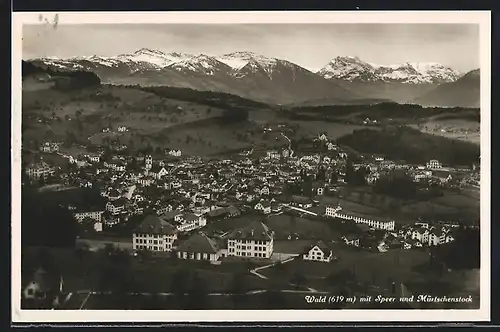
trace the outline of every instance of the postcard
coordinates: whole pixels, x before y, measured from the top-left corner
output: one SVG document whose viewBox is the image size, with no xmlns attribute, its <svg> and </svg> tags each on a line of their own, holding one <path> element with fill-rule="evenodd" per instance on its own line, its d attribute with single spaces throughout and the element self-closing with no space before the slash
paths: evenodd
<svg viewBox="0 0 500 332">
<path fill-rule="evenodd" d="M 12 90 L 12 320 L 19 323 L 182 322 L 439 322 L 484 321 L 490 320 L 490 157 L 491 37 L 489 12 L 446 11 L 432 12 L 115 12 L 13 13 Z"/>
</svg>

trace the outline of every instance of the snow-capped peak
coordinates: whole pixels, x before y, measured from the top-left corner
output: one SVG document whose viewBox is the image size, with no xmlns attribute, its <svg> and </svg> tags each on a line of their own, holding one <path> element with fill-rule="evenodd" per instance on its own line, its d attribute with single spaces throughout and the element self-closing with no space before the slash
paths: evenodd
<svg viewBox="0 0 500 332">
<path fill-rule="evenodd" d="M 159 50 L 146 48 L 142 48 L 132 53 L 135 54 L 151 54 L 158 55 L 162 56 L 166 54 L 165 53 Z"/>
<path fill-rule="evenodd" d="M 357 57 L 351 56 L 337 56 L 317 73 L 327 79 L 340 79 L 350 81 L 358 80 L 365 81 L 375 81 L 378 79 L 374 73 L 374 67 L 370 64 L 361 60 Z"/>
<path fill-rule="evenodd" d="M 242 52 L 235 52 L 227 54 L 217 57 L 217 60 L 226 64 L 237 71 L 247 65 L 250 61 L 254 61 L 265 69 L 274 66 L 277 62 L 277 58 L 271 58 L 252 52 Z"/>
<path fill-rule="evenodd" d="M 213 75 L 217 72 L 222 71 L 229 71 L 230 67 L 213 57 L 203 54 L 199 54 L 201 55 L 194 56 L 172 64 L 168 67 L 178 71 L 185 71 L 198 72 L 203 73 L 207 75 Z"/>
<path fill-rule="evenodd" d="M 416 62 L 406 62 L 401 64 L 391 65 L 382 65 L 370 63 L 361 60 L 355 56 L 337 56 L 317 73 L 327 79 L 340 79 L 350 81 L 374 81 L 412 83 L 436 83 L 451 82 L 457 80 L 460 75 L 457 71 L 435 62 L 428 62 L 424 63 Z"/>
<path fill-rule="evenodd" d="M 193 56 L 188 54 L 175 52 L 169 53 L 165 53 L 159 50 L 154 50 L 143 48 L 131 54 L 123 54 L 118 56 L 117 58 L 124 61 L 143 62 L 149 63 L 162 68 L 171 65 L 171 64 L 179 62 L 192 58 Z"/>
</svg>

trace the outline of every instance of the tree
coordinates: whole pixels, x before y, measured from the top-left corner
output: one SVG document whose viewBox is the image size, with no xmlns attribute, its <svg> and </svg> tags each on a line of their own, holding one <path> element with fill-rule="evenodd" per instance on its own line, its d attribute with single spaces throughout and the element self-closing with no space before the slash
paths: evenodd
<svg viewBox="0 0 500 332">
<path fill-rule="evenodd" d="M 330 176 L 330 183 L 332 184 L 336 184 L 338 181 L 338 175 L 336 171 L 334 171 Z"/>
<path fill-rule="evenodd" d="M 389 209 L 391 213 L 398 213 L 401 209 L 401 203 L 399 199 L 392 199 L 389 203 Z"/>
<path fill-rule="evenodd" d="M 302 194 L 305 196 L 309 197 L 313 196 L 313 185 L 311 180 L 307 179 L 303 181 L 302 186 Z"/>
<path fill-rule="evenodd" d="M 340 285 L 346 284 L 347 282 L 352 281 L 355 277 L 352 271 L 350 270 L 342 270 L 342 271 L 335 273 L 330 274 L 327 278 L 327 280 L 330 284 L 335 286 Z"/>
<path fill-rule="evenodd" d="M 188 291 L 188 287 L 191 276 L 191 272 L 186 269 L 179 270 L 173 275 L 170 288 L 172 293 L 176 296 L 178 304 L 179 303 L 182 305 L 185 301 L 185 295 Z"/>
<path fill-rule="evenodd" d="M 245 298 L 244 293 L 246 288 L 245 285 L 246 274 L 244 273 L 239 273 L 235 275 L 234 275 L 231 286 L 230 287 L 230 291 L 233 295 L 231 297 L 235 306 L 235 309 L 239 309 L 239 308 L 243 302 L 244 304 Z"/>
<path fill-rule="evenodd" d="M 294 285 L 298 289 L 303 286 L 306 282 L 306 277 L 302 274 L 300 272 L 296 272 L 291 278 L 290 283 Z"/>
<path fill-rule="evenodd" d="M 356 177 L 352 159 L 349 158 L 346 163 L 345 177 L 346 181 L 348 184 L 352 184 L 356 181 Z"/>
<path fill-rule="evenodd" d="M 472 228 L 461 225 L 457 230 L 454 241 L 449 243 L 440 245 L 439 247 L 435 248 L 435 260 L 442 263 L 447 267 L 454 270 L 477 269 L 480 267 L 480 233 L 479 229 Z"/>
<path fill-rule="evenodd" d="M 415 199 L 417 192 L 417 185 L 408 175 L 404 174 L 398 174 L 391 176 L 385 176 L 378 179 L 373 188 L 373 192 L 385 195 L 405 199 Z"/>
<path fill-rule="evenodd" d="M 208 301 L 208 290 L 206 286 L 206 282 L 196 273 L 193 278 L 191 288 L 188 293 L 187 304 L 187 309 L 196 310 L 202 310 L 207 309 L 209 304 Z"/>
<path fill-rule="evenodd" d="M 113 243 L 106 243 L 104 247 L 103 253 L 108 257 L 113 255 L 114 254 L 116 249 Z"/>
<path fill-rule="evenodd" d="M 86 257 L 89 252 L 89 247 L 86 243 L 85 245 L 80 246 L 77 248 L 76 248 L 75 252 L 79 260 L 82 261 Z"/>
<path fill-rule="evenodd" d="M 40 267 L 47 271 L 47 272 L 52 271 L 54 271 L 56 265 L 55 264 L 54 258 L 51 252 L 45 248 L 43 248 L 39 250 L 38 254 L 40 265 Z"/>
<path fill-rule="evenodd" d="M 60 206 L 56 201 L 50 201 L 48 197 L 44 196 L 33 190 L 24 187 L 22 192 L 21 231 L 22 241 L 23 245 L 30 246 L 65 247 L 69 247 L 74 248 L 79 225 L 69 210 Z"/>
<path fill-rule="evenodd" d="M 326 177 L 326 175 L 324 167 L 320 166 L 316 175 L 316 180 L 319 180 L 324 181 Z"/>
</svg>

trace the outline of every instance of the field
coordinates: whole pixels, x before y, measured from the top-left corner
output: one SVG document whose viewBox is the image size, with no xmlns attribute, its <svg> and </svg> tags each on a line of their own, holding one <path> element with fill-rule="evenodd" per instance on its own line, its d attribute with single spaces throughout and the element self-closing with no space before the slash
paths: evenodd
<svg viewBox="0 0 500 332">
<path fill-rule="evenodd" d="M 100 145 L 113 142 L 134 147 L 143 147 L 181 149 L 184 155 L 212 155 L 249 148 L 256 145 L 263 145 L 269 147 L 284 147 L 289 143 L 278 133 L 263 133 L 261 125 L 276 117 L 272 109 L 257 109 L 249 111 L 248 120 L 234 122 L 224 121 L 222 112 L 244 112 L 239 106 L 232 109 L 215 107 L 212 100 L 191 102 L 184 96 L 179 96 L 182 100 L 162 97 L 156 94 L 131 87 L 102 86 L 64 93 L 56 90 L 25 91 L 23 95 L 23 138 L 25 146 L 45 140 L 72 141 L 88 144 Z M 117 132 L 119 126 L 127 127 L 127 132 Z M 105 127 L 109 128 L 110 132 L 101 132 Z M 67 138 L 71 133 L 74 137 Z"/>
<path fill-rule="evenodd" d="M 178 271 L 185 269 L 202 277 L 209 292 L 222 292 L 230 290 L 235 274 L 244 274 L 244 286 L 246 291 L 271 287 L 268 281 L 247 273 L 249 268 L 248 262 L 226 262 L 220 265 L 212 265 L 207 262 L 194 262 L 158 257 L 154 257 L 142 262 L 139 258 L 131 258 L 130 267 L 131 277 L 136 281 L 137 292 L 170 292 L 172 288 L 172 279 Z M 48 249 L 56 263 L 57 268 L 64 278 L 65 292 L 77 292 L 91 289 L 99 290 L 99 273 L 107 263 L 103 252 L 88 252 L 81 256 L 73 249 Z M 32 247 L 23 249 L 23 254 L 21 271 L 24 279 L 28 278 L 40 264 L 38 257 L 41 248 Z"/>
<path fill-rule="evenodd" d="M 290 235 L 295 239 L 304 239 L 308 240 L 312 239 L 321 240 L 339 239 L 341 235 L 333 230 L 326 222 L 297 217 L 292 217 L 285 214 L 279 214 L 281 215 L 271 216 L 266 222 L 270 229 L 275 230 L 275 239 L 285 239 Z"/>
<path fill-rule="evenodd" d="M 480 123 L 475 121 L 460 119 L 444 119 L 436 118 L 416 125 L 412 125 L 412 127 L 426 133 L 446 137 L 452 139 L 457 139 L 466 141 L 480 145 Z"/>
<path fill-rule="evenodd" d="M 480 150 L 478 145 L 468 142 L 448 139 L 444 137 L 423 133 L 415 129 L 403 126 L 387 127 L 382 130 L 367 129 L 357 130 L 352 134 L 341 137 L 337 142 L 343 145 L 346 145 L 362 153 L 380 154 L 391 160 L 403 160 L 408 163 L 423 164 L 432 159 L 439 159 L 444 165 L 451 166 L 456 166 L 471 165 L 479 161 Z"/>
<path fill-rule="evenodd" d="M 314 137 L 321 133 L 326 133 L 326 134 L 330 140 L 334 140 L 340 137 L 350 134 L 355 130 L 360 129 L 365 127 L 358 125 L 354 125 L 346 124 L 335 122 L 313 121 L 283 121 L 283 123 L 288 123 L 291 125 L 298 125 L 298 130 L 296 133 L 296 137 Z"/>
<path fill-rule="evenodd" d="M 288 146 L 288 141 L 277 132 L 263 132 L 261 125 L 278 121 L 290 125 L 299 125 L 295 135 L 299 137 L 313 137 L 325 131 L 332 140 L 349 134 L 363 126 L 334 122 L 295 120 L 281 117 L 271 106 L 257 105 L 250 101 L 233 101 L 225 106 L 223 101 L 196 95 L 190 96 L 181 91 L 176 99 L 175 91 L 167 93 L 168 97 L 133 87 L 101 86 L 66 92 L 62 92 L 52 89 L 23 92 L 23 139 L 26 146 L 45 140 L 74 141 L 84 144 L 90 143 L 96 145 L 106 144 L 112 141 L 134 147 L 143 147 L 181 149 L 184 155 L 214 155 L 242 150 L 255 146 L 264 146 L 268 148 L 278 148 Z M 248 109 L 248 120 L 235 122 L 218 121 L 225 111 L 242 112 Z M 127 127 L 128 131 L 121 133 L 116 130 L 120 126 Z M 106 126 L 110 129 L 109 133 L 101 132 Z M 234 102 L 244 103 L 241 105 L 233 105 Z"/>
<path fill-rule="evenodd" d="M 80 138 L 84 139 L 110 125 L 115 132 L 118 126 L 126 126 L 133 132 L 140 134 L 144 132 L 153 132 L 171 126 L 190 122 L 196 120 L 215 117 L 221 114 L 221 109 L 189 102 L 158 97 L 154 94 L 131 88 L 102 86 L 98 88 L 92 88 L 64 93 L 56 90 L 32 91 L 23 91 L 23 116 L 32 119 L 41 119 L 42 121 L 29 121 L 30 124 L 35 123 L 46 125 L 34 127 L 39 131 L 33 134 L 44 134 L 47 129 L 53 131 L 56 136 L 63 136 L 67 130 L 74 129 Z M 27 139 L 31 139 L 31 132 L 26 132 Z M 79 122 L 83 124 L 82 128 L 78 127 Z"/>
<path fill-rule="evenodd" d="M 448 218 L 455 219 L 460 216 L 472 222 L 479 218 L 479 211 L 480 203 L 478 191 L 466 190 L 462 190 L 459 192 L 443 191 L 443 196 L 424 200 L 404 200 L 389 196 L 374 194 L 369 191 L 369 187 L 346 190 L 340 190 L 339 193 L 343 198 L 330 197 L 324 196 L 320 198 L 320 205 L 330 205 L 339 203 L 345 210 L 377 216 L 393 216 L 397 223 L 413 223 L 420 217 L 426 217 L 434 215 L 444 219 Z M 392 212 L 388 211 L 388 207 L 395 202 L 400 206 L 400 210 Z"/>
<path fill-rule="evenodd" d="M 278 279 L 289 280 L 294 274 L 301 274 L 305 280 L 303 284 L 320 291 L 335 291 L 343 284 L 368 285 L 387 290 L 391 282 L 424 281 L 429 277 L 426 272 L 421 272 L 415 268 L 429 261 L 428 255 L 425 251 L 411 250 L 393 250 L 383 253 L 374 253 L 359 250 L 338 244 L 334 246 L 334 254 L 338 259 L 329 263 L 304 261 L 298 258 L 286 263 L 279 264 L 270 268 L 258 271 L 271 279 Z M 341 275 L 349 276 L 343 281 Z"/>
<path fill-rule="evenodd" d="M 467 192 L 455 193 L 445 191 L 443 196 L 434 198 L 428 201 L 414 202 L 403 205 L 400 213 L 408 218 L 415 219 L 422 216 L 455 219 L 459 219 L 468 224 L 475 224 L 479 221 L 480 211 L 480 202 L 479 197 L 470 196 Z"/>
</svg>

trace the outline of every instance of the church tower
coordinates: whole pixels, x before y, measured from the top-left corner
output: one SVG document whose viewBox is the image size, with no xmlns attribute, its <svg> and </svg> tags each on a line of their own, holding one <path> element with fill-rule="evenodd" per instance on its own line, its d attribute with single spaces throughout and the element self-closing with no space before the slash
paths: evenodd
<svg viewBox="0 0 500 332">
<path fill-rule="evenodd" d="M 152 156 L 150 155 L 146 155 L 145 160 L 145 167 L 148 172 L 152 167 Z"/>
</svg>

